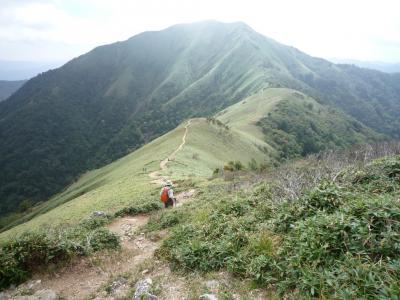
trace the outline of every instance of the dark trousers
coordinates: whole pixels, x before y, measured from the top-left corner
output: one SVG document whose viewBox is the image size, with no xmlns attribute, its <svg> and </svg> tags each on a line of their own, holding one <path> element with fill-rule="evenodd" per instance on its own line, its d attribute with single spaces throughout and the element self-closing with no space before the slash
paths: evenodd
<svg viewBox="0 0 400 300">
<path fill-rule="evenodd" d="M 172 198 L 170 198 L 163 204 L 165 204 L 165 208 L 167 208 L 171 206 L 171 208 L 174 204 L 174 202 Z"/>
</svg>

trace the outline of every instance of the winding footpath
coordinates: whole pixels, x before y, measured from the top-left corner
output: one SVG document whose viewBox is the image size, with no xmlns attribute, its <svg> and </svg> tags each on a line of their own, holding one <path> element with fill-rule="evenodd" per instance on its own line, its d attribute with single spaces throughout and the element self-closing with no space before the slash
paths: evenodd
<svg viewBox="0 0 400 300">
<path fill-rule="evenodd" d="M 33 280 L 41 280 L 41 288 L 51 289 L 58 295 L 66 295 L 70 299 L 85 299 L 92 297 L 98 300 L 103 299 L 121 299 L 120 297 L 107 295 L 104 291 L 100 292 L 101 286 L 107 283 L 110 279 L 118 276 L 126 272 L 133 272 L 140 269 L 144 262 L 154 259 L 154 252 L 160 245 L 163 238 L 167 233 L 165 230 L 158 233 L 159 239 L 149 238 L 140 230 L 149 222 L 150 214 L 143 214 L 132 216 L 126 216 L 114 219 L 106 228 L 120 236 L 121 240 L 121 251 L 110 254 L 106 252 L 100 252 L 89 258 L 80 260 L 52 274 L 37 274 Z M 177 153 L 183 149 L 191 122 L 190 119 L 185 126 L 185 131 L 183 135 L 181 144 L 166 158 L 159 163 L 160 170 L 149 173 L 148 176 L 152 179 L 151 183 L 162 186 L 168 179 L 160 173 L 166 171 L 168 162 L 175 160 Z M 185 292 L 185 288 L 182 280 L 177 280 L 178 284 L 169 284 L 165 291 L 167 295 L 162 299 L 182 299 Z M 196 190 L 191 188 L 190 190 L 176 194 L 178 206 L 195 196 Z M 160 265 L 162 269 L 157 269 L 158 272 L 169 276 L 173 276 L 168 267 Z M 120 293 L 127 293 L 130 287 L 126 285 L 126 290 L 121 289 Z"/>
<path fill-rule="evenodd" d="M 182 150 L 182 149 L 186 143 L 186 139 L 188 132 L 188 130 L 192 120 L 188 120 L 187 124 L 185 126 L 185 130 L 184 134 L 182 138 L 182 141 L 178 148 L 173 151 L 169 156 L 160 162 L 160 170 L 152 172 L 148 174 L 151 179 L 153 179 L 152 183 L 157 184 L 161 186 L 168 180 L 167 178 L 161 175 L 161 171 L 162 172 L 167 170 L 167 162 L 175 160 L 177 153 Z"/>
<path fill-rule="evenodd" d="M 131 216 L 127 216 L 115 219 L 108 227 L 109 230 L 117 234 L 121 237 L 122 243 L 122 249 L 126 248 L 129 249 L 137 247 L 131 243 L 137 243 L 138 245 L 137 241 L 131 239 L 132 232 L 145 225 L 146 225 L 150 217 L 150 214 L 141 214 L 143 215 Z M 182 149 L 186 143 L 186 139 L 188 132 L 189 127 L 191 124 L 191 120 L 189 120 L 185 126 L 185 131 L 183 135 L 181 144 L 166 158 L 160 162 L 160 170 L 149 173 L 148 175 L 152 180 L 151 182 L 160 186 L 163 186 L 165 182 L 169 180 L 169 179 L 161 175 L 161 172 L 167 170 L 167 162 L 175 160 L 177 153 L 182 150 Z M 179 193 L 176 196 L 177 202 L 177 206 L 183 205 L 181 204 L 195 195 L 195 189 L 190 189 L 190 190 Z M 152 251 L 147 251 L 147 254 L 153 254 L 155 249 L 154 245 L 151 243 L 147 243 L 150 247 Z M 146 240 L 140 239 L 144 242 Z"/>
</svg>

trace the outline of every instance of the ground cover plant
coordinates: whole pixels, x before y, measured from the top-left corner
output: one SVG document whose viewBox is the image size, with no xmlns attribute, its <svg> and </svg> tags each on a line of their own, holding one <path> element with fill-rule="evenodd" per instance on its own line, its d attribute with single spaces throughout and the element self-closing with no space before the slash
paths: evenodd
<svg viewBox="0 0 400 300">
<path fill-rule="evenodd" d="M 120 245 L 118 236 L 102 226 L 109 221 L 107 216 L 88 219 L 73 227 L 60 227 L 52 229 L 44 228 L 38 231 L 27 232 L 21 235 L 3 242 L 0 246 L 0 290 L 6 288 L 12 284 L 18 284 L 29 278 L 33 272 L 38 270 L 51 264 L 59 264 L 75 257 L 88 255 L 96 251 L 107 249 L 118 249 Z"/>
<path fill-rule="evenodd" d="M 356 148 L 351 151 L 332 152 L 316 155 L 289 165 L 282 166 L 262 179 L 250 189 L 226 192 L 226 187 L 219 182 L 220 188 L 210 185 L 208 190 L 199 195 L 200 200 L 185 207 L 185 219 L 175 211 L 165 212 L 149 222 L 149 230 L 171 227 L 172 232 L 157 253 L 159 257 L 166 259 L 177 269 L 190 272 L 196 271 L 203 272 L 226 270 L 239 277 L 250 280 L 255 284 L 275 290 L 283 296 L 306 298 L 348 299 L 352 298 L 381 299 L 396 299 L 400 293 L 400 190 L 400 144 L 382 144 L 375 147 Z M 286 185 L 289 178 L 292 184 Z"/>
</svg>

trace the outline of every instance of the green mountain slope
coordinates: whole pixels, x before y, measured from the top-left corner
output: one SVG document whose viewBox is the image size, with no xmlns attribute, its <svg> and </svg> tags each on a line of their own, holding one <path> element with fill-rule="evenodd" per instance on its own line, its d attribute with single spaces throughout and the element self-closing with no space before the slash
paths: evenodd
<svg viewBox="0 0 400 300">
<path fill-rule="evenodd" d="M 0 80 L 0 102 L 6 99 L 10 96 L 23 85 L 26 81 L 27 80 L 11 81 Z"/>
<path fill-rule="evenodd" d="M 0 166 L 0 205 L 2 214 L 16 210 L 23 200 L 42 201 L 61 189 L 89 169 L 103 165 L 128 153 L 178 125 L 186 118 L 209 116 L 267 87 L 285 87 L 299 90 L 312 96 L 319 101 L 340 108 L 368 126 L 394 137 L 399 136 L 398 115 L 400 111 L 398 98 L 400 94 L 398 76 L 349 67 L 337 66 L 326 61 L 310 57 L 293 48 L 282 45 L 255 32 L 245 24 L 238 23 L 201 22 L 174 26 L 162 31 L 142 33 L 126 41 L 100 47 L 67 63 L 61 68 L 44 73 L 30 80 L 7 101 L 0 104 Z"/>
<path fill-rule="evenodd" d="M 230 161 L 241 161 L 246 167 L 251 160 L 269 165 L 278 158 L 281 150 L 275 140 L 264 134 L 266 120 L 270 119 L 274 122 L 274 112 L 279 111 L 280 104 L 294 103 L 293 105 L 307 106 L 311 103 L 323 114 L 328 110 L 320 105 L 316 101 L 293 90 L 281 88 L 271 88 L 245 99 L 217 114 L 215 118 L 196 118 L 182 124 L 175 129 L 126 156 L 106 166 L 87 173 L 61 193 L 47 201 L 34 207 L 31 212 L 9 224 L 5 229 L 22 224 L 3 233 L 2 238 L 44 226 L 56 226 L 62 224 L 74 224 L 87 217 L 94 211 L 100 210 L 113 215 L 127 207 L 135 209 L 157 209 L 159 204 L 158 193 L 159 186 L 151 182 L 150 173 L 159 170 L 161 161 L 168 157 L 171 158 L 162 174 L 184 185 L 186 181 L 198 184 L 204 184 L 216 168 L 221 168 Z M 341 126 L 333 127 L 330 132 L 339 139 L 348 140 L 348 144 L 361 143 L 380 138 L 380 136 L 351 118 L 337 112 L 333 120 L 339 124 L 350 127 L 355 123 L 360 127 L 357 137 L 349 134 L 350 128 L 344 133 Z M 307 118 L 313 118 L 317 126 L 321 127 L 312 111 L 306 110 L 300 121 Z M 185 130 L 185 126 L 189 126 L 183 147 L 172 158 L 171 154 L 181 145 Z M 294 142 L 301 144 L 303 138 L 294 136 Z"/>
<path fill-rule="evenodd" d="M 4 103 L 0 108 L 0 137 L 4 142 L 0 148 L 0 163 L 3 167 L 0 177 L 0 196 L 3 212 L 13 210 L 22 199 L 29 198 L 37 201 L 47 197 L 64 186 L 80 173 L 98 164 L 109 162 L 174 127 L 187 117 L 212 113 L 257 89 L 257 82 L 245 83 L 246 78 L 253 77 L 252 65 L 241 58 L 246 53 L 244 44 L 236 46 L 236 41 L 241 38 L 240 31 L 241 26 L 207 23 L 194 26 L 176 26 L 161 32 L 150 32 L 139 35 L 127 41 L 97 48 L 91 52 L 72 61 L 59 69 L 47 72 L 31 80 L 17 93 L 9 103 Z M 225 72 L 236 73 L 226 80 Z M 240 70 L 247 70 L 249 74 L 241 74 Z"/>
<path fill-rule="evenodd" d="M 237 130 L 240 134 L 249 138 L 260 147 L 264 148 L 271 157 L 279 160 L 303 156 L 328 149 L 348 147 L 355 144 L 372 143 L 385 139 L 384 135 L 378 134 L 355 119 L 332 107 L 322 105 L 312 98 L 295 90 L 278 88 L 264 90 L 228 108 L 217 115 L 223 123 Z"/>
<path fill-rule="evenodd" d="M 378 134 L 355 119 L 334 108 L 322 105 L 301 93 L 293 91 L 284 97 L 265 117 L 261 118 L 257 124 L 262 130 L 266 138 L 274 149 L 278 152 L 277 157 L 283 159 L 289 159 L 335 148 L 345 148 L 355 144 L 374 143 L 385 139 L 384 135 Z"/>
<path fill-rule="evenodd" d="M 139 207 L 149 204 L 156 207 L 159 203 L 158 197 L 159 189 L 158 185 L 151 183 L 150 173 L 159 169 L 160 162 L 170 155 L 181 144 L 185 123 L 177 128 L 128 155 L 102 168 L 87 173 L 61 193 L 34 208 L 32 212 L 8 227 L 10 227 L 25 221 L 27 222 L 2 234 L 3 237 L 48 225 L 55 226 L 62 224 L 73 224 L 88 216 L 94 211 L 100 210 L 112 214 L 128 206 Z M 177 181 L 188 179 L 196 181 L 201 181 L 211 176 L 213 169 L 222 166 L 229 160 L 241 160 L 246 163 L 252 158 L 262 161 L 267 158 L 263 152 L 246 139 L 236 132 L 212 123 L 203 118 L 193 119 L 189 127 L 185 145 L 173 161 L 168 162 L 168 169 L 163 173 Z"/>
<path fill-rule="evenodd" d="M 160 161 L 172 153 L 179 144 L 184 130 L 181 126 L 130 154 L 102 168 L 94 170 L 85 174 L 76 182 L 69 186 L 66 190 L 34 208 L 33 212 L 25 216 L 25 218 L 16 220 L 19 223 L 34 218 L 33 220 L 18 227 L 16 232 L 21 232 L 47 224 L 54 226 L 61 224 L 68 223 L 72 224 L 90 215 L 92 211 L 103 210 L 109 212 L 114 212 L 130 204 L 137 205 L 142 204 L 144 198 L 158 200 L 154 195 L 155 186 L 150 184 L 150 179 L 147 173 L 158 169 Z M 6 235 L 13 234 L 14 231 L 9 231 Z"/>
</svg>

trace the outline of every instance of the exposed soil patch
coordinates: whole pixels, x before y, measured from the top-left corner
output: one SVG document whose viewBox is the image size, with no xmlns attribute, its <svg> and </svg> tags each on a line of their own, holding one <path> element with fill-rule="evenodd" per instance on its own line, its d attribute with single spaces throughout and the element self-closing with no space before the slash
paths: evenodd
<svg viewBox="0 0 400 300">
<path fill-rule="evenodd" d="M 182 205 L 183 203 L 187 202 L 192 199 L 195 195 L 196 194 L 196 190 L 194 189 L 190 189 L 190 190 L 179 193 L 176 196 L 177 204 L 176 206 L 178 207 Z"/>
<path fill-rule="evenodd" d="M 119 235 L 121 239 L 121 246 L 124 248 L 132 249 L 145 247 L 142 245 L 144 242 L 144 234 L 138 234 L 138 229 L 148 223 L 149 215 L 139 215 L 134 217 L 128 216 L 115 219 L 112 223 L 107 226 L 109 230 Z"/>
<path fill-rule="evenodd" d="M 70 299 L 83 299 L 95 292 L 106 282 L 111 278 L 126 272 L 132 272 L 145 260 L 153 257 L 154 251 L 158 248 L 161 241 L 154 241 L 146 238 L 144 234 L 138 232 L 139 228 L 146 224 L 149 218 L 147 214 L 133 217 L 126 217 L 115 219 L 112 223 L 108 225 L 109 230 L 118 234 L 121 238 L 122 251 L 110 251 L 98 253 L 90 257 L 75 262 L 56 273 L 50 274 L 39 274 L 35 277 L 42 279 L 42 285 L 55 291 L 58 295 L 62 295 Z"/>
</svg>

